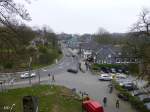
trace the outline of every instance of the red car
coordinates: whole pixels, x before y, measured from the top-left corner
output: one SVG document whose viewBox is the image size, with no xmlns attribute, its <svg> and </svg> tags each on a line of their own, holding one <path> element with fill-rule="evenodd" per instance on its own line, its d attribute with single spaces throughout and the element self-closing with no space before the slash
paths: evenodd
<svg viewBox="0 0 150 112">
<path fill-rule="evenodd" d="M 104 112 L 104 110 L 102 106 L 99 102 L 91 100 L 86 100 L 88 101 L 84 101 L 82 105 L 84 110 L 87 112 Z"/>
</svg>

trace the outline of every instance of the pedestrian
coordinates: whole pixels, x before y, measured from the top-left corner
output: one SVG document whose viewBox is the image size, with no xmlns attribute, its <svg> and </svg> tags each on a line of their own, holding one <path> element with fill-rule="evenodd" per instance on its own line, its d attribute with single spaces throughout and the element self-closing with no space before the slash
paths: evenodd
<svg viewBox="0 0 150 112">
<path fill-rule="evenodd" d="M 48 75 L 49 79 L 49 84 L 51 84 L 50 78 L 51 76 L 50 72 Z"/>
<path fill-rule="evenodd" d="M 107 97 L 104 97 L 103 100 L 104 107 L 106 107 L 107 103 Z"/>
<path fill-rule="evenodd" d="M 51 75 L 49 72 L 48 76 L 50 77 Z"/>
<path fill-rule="evenodd" d="M 110 86 L 109 94 L 110 92 L 111 94 L 113 90 L 113 86 Z"/>
<path fill-rule="evenodd" d="M 52 82 L 55 82 L 55 79 L 53 74 L 52 77 Z"/>
<path fill-rule="evenodd" d="M 116 104 L 116 108 L 119 108 L 119 100 L 117 98 Z"/>
</svg>

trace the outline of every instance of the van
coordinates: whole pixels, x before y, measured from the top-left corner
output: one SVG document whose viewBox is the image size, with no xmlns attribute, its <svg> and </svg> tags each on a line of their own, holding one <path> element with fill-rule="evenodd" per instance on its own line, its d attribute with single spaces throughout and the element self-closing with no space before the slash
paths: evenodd
<svg viewBox="0 0 150 112">
<path fill-rule="evenodd" d="M 89 101 L 84 101 L 82 105 L 84 110 L 87 112 L 104 112 L 104 110 L 102 106 L 99 102 L 91 100 L 87 100 Z"/>
</svg>

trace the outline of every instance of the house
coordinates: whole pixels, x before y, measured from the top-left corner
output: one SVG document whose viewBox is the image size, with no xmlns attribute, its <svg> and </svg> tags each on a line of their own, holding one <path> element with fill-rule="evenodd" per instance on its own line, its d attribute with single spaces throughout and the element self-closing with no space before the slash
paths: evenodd
<svg viewBox="0 0 150 112">
<path fill-rule="evenodd" d="M 81 43 L 79 47 L 80 51 L 80 54 L 81 58 L 86 59 L 93 56 L 93 52 L 98 48 L 99 44 L 93 40 L 92 41 L 84 43 Z"/>
<path fill-rule="evenodd" d="M 139 58 L 133 55 L 132 55 L 129 53 L 128 52 L 122 53 L 122 48 L 121 46 L 105 45 L 101 45 L 101 46 L 97 52 L 95 53 L 94 53 L 96 57 L 96 61 L 94 62 L 101 64 L 123 64 L 134 63 L 138 63 L 140 62 Z"/>
<path fill-rule="evenodd" d="M 48 43 L 47 39 L 39 36 L 39 37 L 34 38 L 31 42 L 30 40 L 30 45 L 35 48 L 39 45 L 44 45 Z"/>
<path fill-rule="evenodd" d="M 115 54 L 117 53 L 112 50 L 112 46 L 110 45 L 104 45 L 102 46 L 101 46 L 99 50 L 95 53 L 94 53 L 96 57 L 96 61 L 94 62 L 101 64 L 110 64 L 115 63 L 115 58 L 117 54 Z"/>
</svg>

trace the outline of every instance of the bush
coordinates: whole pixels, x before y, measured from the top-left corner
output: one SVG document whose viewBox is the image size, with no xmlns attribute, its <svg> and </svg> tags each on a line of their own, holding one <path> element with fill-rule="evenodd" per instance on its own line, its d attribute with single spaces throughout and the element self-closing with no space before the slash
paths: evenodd
<svg viewBox="0 0 150 112">
<path fill-rule="evenodd" d="M 39 57 L 39 63 L 43 65 L 49 64 L 53 62 L 52 54 L 48 53 L 44 53 L 46 54 L 41 54 Z"/>
<path fill-rule="evenodd" d="M 100 67 L 95 64 L 93 64 L 92 67 L 93 70 L 100 70 Z"/>
<path fill-rule="evenodd" d="M 3 65 L 5 69 L 9 69 L 13 68 L 14 63 L 12 62 L 5 62 L 7 63 L 3 63 L 5 64 Z"/>
<path fill-rule="evenodd" d="M 139 65 L 137 64 L 129 64 L 128 66 L 129 70 L 131 73 L 135 73 L 138 74 L 139 72 Z"/>
<path fill-rule="evenodd" d="M 100 70 L 102 67 L 111 68 L 120 68 L 125 67 L 125 65 L 115 64 L 93 64 L 92 67 L 92 69 Z"/>
</svg>

